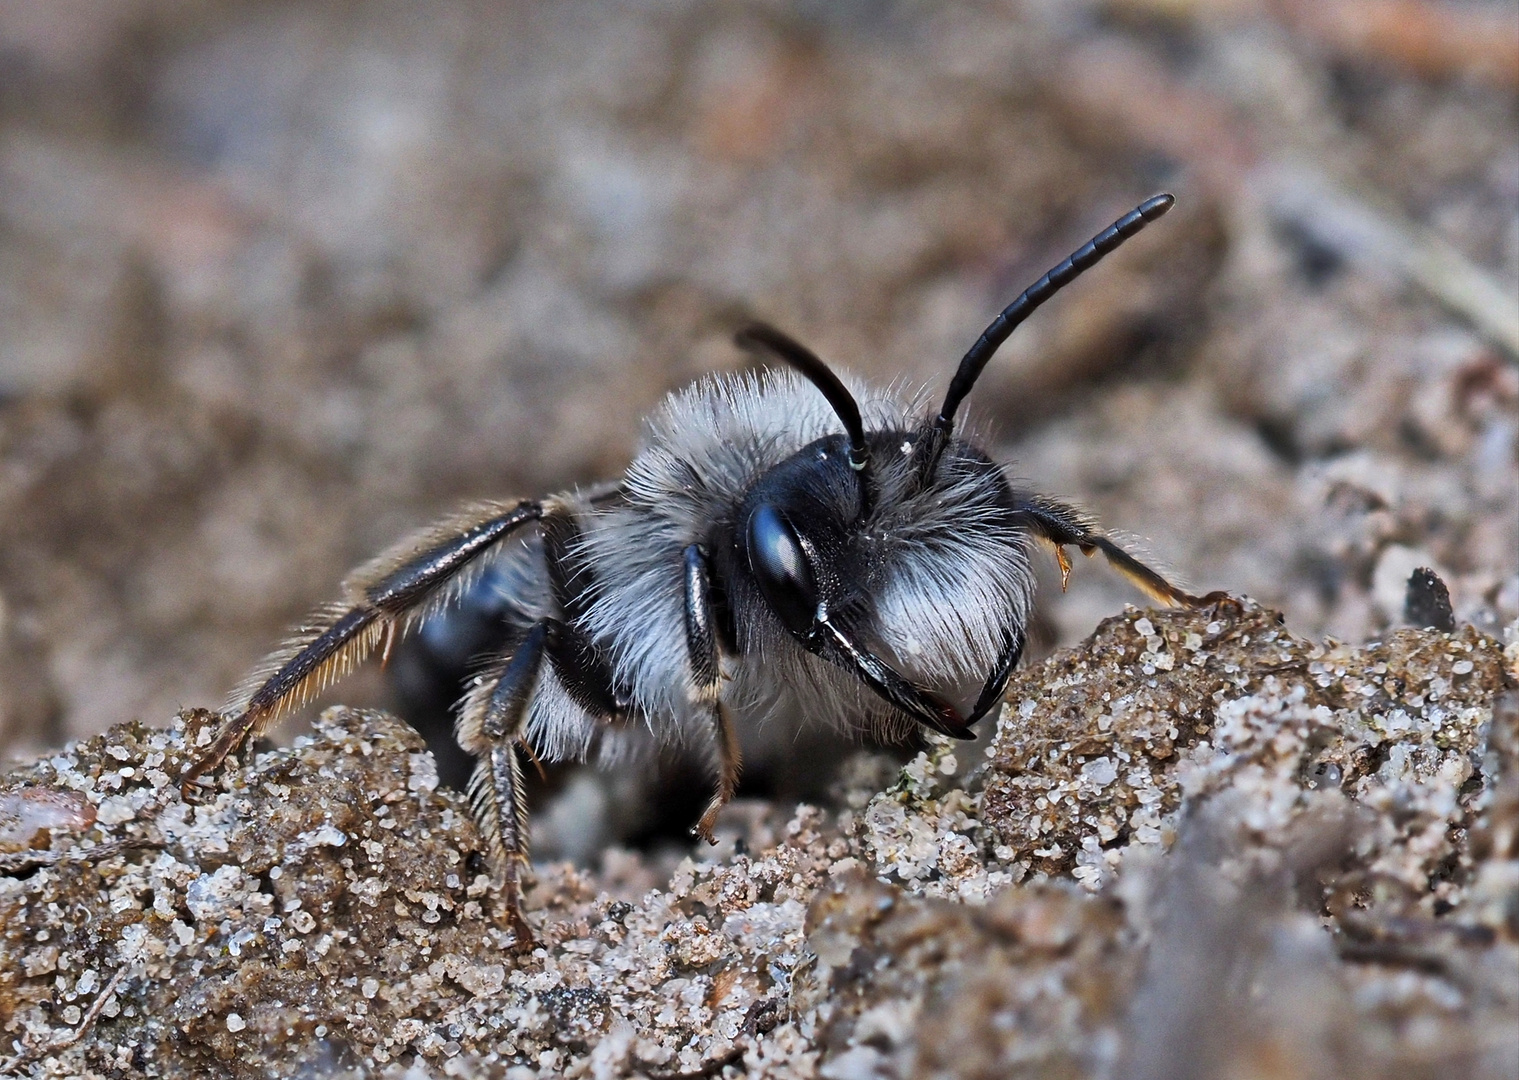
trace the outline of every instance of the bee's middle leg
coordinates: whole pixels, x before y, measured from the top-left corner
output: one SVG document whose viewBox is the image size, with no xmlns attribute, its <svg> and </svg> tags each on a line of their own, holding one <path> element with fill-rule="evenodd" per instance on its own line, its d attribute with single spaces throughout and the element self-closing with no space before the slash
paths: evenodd
<svg viewBox="0 0 1519 1080">
<path fill-rule="evenodd" d="M 613 687 L 610 669 L 581 632 L 559 619 L 544 619 L 537 622 L 511 654 L 488 669 L 464 698 L 455 734 L 462 748 L 479 758 L 469 789 L 477 823 L 486 837 L 491 856 L 503 878 L 502 891 L 519 947 L 532 947 L 533 933 L 522 913 L 523 876 L 529 861 L 528 810 L 518 747 L 530 750 L 526 737 L 527 724 L 545 661 L 551 665 L 562 687 L 586 713 L 610 723 L 622 718 L 628 705 Z"/>
</svg>

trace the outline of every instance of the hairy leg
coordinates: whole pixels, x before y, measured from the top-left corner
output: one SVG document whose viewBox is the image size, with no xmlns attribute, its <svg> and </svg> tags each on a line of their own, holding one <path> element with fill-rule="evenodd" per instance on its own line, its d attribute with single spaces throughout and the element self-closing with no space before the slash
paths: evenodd
<svg viewBox="0 0 1519 1080">
<path fill-rule="evenodd" d="M 553 503 L 541 514 L 546 570 L 562 618 L 546 618 L 535 623 L 512 654 L 488 668 L 463 698 L 455 735 L 462 748 L 479 759 L 470 785 L 471 805 L 495 863 L 519 947 L 530 947 L 534 938 L 522 912 L 522 879 L 529 857 L 528 811 L 518 750 L 533 754 L 525 734 L 530 710 L 545 660 L 552 668 L 564 692 L 591 717 L 610 723 L 622 719 L 630 708 L 629 696 L 618 687 L 611 667 L 595 644 L 571 621 L 583 611 L 594 574 L 574 556 L 580 528 L 573 508 Z"/>
<path fill-rule="evenodd" d="M 541 504 L 525 500 L 514 505 L 492 504 L 473 507 L 406 541 L 354 573 L 343 585 L 344 600 L 323 607 L 280 649 L 267 658 L 235 692 L 222 714 L 226 717 L 211 744 L 183 772 L 180 783 L 186 788 L 215 768 L 250 737 L 258 736 L 283 714 L 294 709 L 360 663 L 374 650 L 437 610 L 465 587 L 483 560 L 520 527 L 543 517 Z"/>
<path fill-rule="evenodd" d="M 610 723 L 621 720 L 627 707 L 613 687 L 610 670 L 580 631 L 560 619 L 537 621 L 511 655 L 490 666 L 463 698 L 455 734 L 462 748 L 479 758 L 469 789 L 473 811 L 491 854 L 519 947 L 531 947 L 533 935 L 521 911 L 523 876 L 529 860 L 528 810 L 518 750 L 532 754 L 526 728 L 545 661 L 550 665 L 561 686 L 580 707 L 595 718 Z"/>
<path fill-rule="evenodd" d="M 497 871 L 519 945 L 530 943 L 533 936 L 521 912 L 521 876 L 528 860 L 528 814 L 521 767 L 515 746 L 522 738 L 530 702 L 537 683 L 550 630 L 548 622 L 538 622 L 512 654 L 491 668 L 468 693 L 462 703 L 455 735 L 461 747 L 479 759 L 469 785 L 470 802 Z"/>
</svg>

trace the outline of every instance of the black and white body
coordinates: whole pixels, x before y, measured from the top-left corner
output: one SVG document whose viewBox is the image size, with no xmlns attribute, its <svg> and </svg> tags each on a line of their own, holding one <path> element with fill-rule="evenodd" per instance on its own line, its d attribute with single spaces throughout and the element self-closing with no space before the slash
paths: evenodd
<svg viewBox="0 0 1519 1080">
<path fill-rule="evenodd" d="M 1033 587 L 1030 558 L 1036 541 L 1052 545 L 1065 574 L 1064 545 L 1101 553 L 1148 595 L 1168 604 L 1200 604 L 1110 542 L 1086 516 L 1059 501 L 1017 489 L 986 454 L 954 433 L 956 409 L 1001 341 L 1037 305 L 1172 204 L 1158 195 L 1115 223 L 1010 304 L 964 358 L 938 413 L 844 382 L 802 346 L 767 326 L 749 327 L 738 342 L 790 366 L 761 374 L 712 376 L 669 396 L 650 422 L 642 448 L 616 485 L 537 500 L 477 505 L 399 545 L 349 578 L 340 601 L 324 608 L 235 692 L 213 744 L 184 772 L 187 787 L 282 714 L 459 597 L 488 565 L 507 583 L 508 646 L 482 666 L 459 707 L 459 743 L 479 759 L 471 790 L 521 942 L 531 937 L 520 915 L 520 876 L 528 853 L 521 757 L 615 761 L 633 738 L 710 746 L 717 776 L 714 796 L 693 831 L 709 840 L 717 814 L 733 793 L 740 767 L 736 729 L 776 717 L 801 718 L 891 740 L 920 726 L 961 739 L 998 703 L 1022 652 Z"/>
</svg>

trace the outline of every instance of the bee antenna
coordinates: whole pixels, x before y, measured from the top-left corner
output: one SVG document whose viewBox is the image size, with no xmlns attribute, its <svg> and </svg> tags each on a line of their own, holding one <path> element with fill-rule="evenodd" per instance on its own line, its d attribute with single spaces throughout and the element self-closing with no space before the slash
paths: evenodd
<svg viewBox="0 0 1519 1080">
<path fill-rule="evenodd" d="M 832 369 L 812 351 L 786 334 L 768 324 L 756 322 L 743 327 L 735 335 L 735 343 L 746 351 L 773 356 L 799 372 L 819 389 L 844 425 L 849 441 L 848 463 L 860 481 L 861 503 L 861 518 L 871 509 L 872 491 L 869 481 L 870 459 L 859 406 L 850 392 Z"/>
<path fill-rule="evenodd" d="M 1026 289 L 995 318 L 961 360 L 934 424 L 933 445 L 923 475 L 930 474 L 952 431 L 955 413 L 996 351 L 1019 325 L 1041 305 L 1068 284 L 1150 223 L 1166 213 L 1175 203 L 1174 195 L 1163 193 L 1149 198 L 1098 234 Z"/>
</svg>

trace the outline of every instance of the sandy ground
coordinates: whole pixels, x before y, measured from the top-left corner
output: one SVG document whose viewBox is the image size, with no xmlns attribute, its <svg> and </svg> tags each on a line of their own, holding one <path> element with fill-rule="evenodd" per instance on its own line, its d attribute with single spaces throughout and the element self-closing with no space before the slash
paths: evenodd
<svg viewBox="0 0 1519 1080">
<path fill-rule="evenodd" d="M 987 753 L 944 739 L 884 784 L 870 758 L 855 758 L 835 809 L 737 804 L 723 817 L 720 847 L 668 866 L 613 848 L 590 870 L 541 862 L 526 901 L 535 947 L 508 929 L 463 798 L 440 785 L 434 762 L 413 730 L 385 714 L 333 708 L 311 736 L 220 774 L 218 786 L 184 802 L 173 776 L 210 732 L 205 714 L 185 716 L 171 731 L 125 724 L 0 779 L 0 1021 L 9 1051 L 0 1072 L 34 1077 L 361 1078 L 740 1077 L 775 1080 L 903 1080 L 907 1077 L 1279 1080 L 1508 1080 L 1519 1041 L 1519 653 L 1475 632 L 1398 631 L 1369 649 L 1314 644 L 1290 634 L 1275 611 L 1233 608 L 1110 618 L 1086 643 L 1018 673 Z"/>
</svg>

